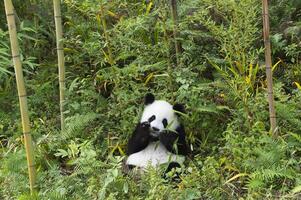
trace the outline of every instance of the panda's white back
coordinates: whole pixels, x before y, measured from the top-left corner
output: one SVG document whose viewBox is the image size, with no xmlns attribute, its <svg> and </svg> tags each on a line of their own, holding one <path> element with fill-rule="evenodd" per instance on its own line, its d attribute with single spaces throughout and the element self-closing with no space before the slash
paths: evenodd
<svg viewBox="0 0 301 200">
<path fill-rule="evenodd" d="M 133 165 L 143 169 L 150 165 L 154 167 L 158 166 L 159 165 L 171 162 L 176 162 L 180 164 L 184 163 L 185 157 L 183 156 L 174 154 L 168 151 L 167 150 L 162 143 L 158 142 L 150 142 L 147 147 L 141 151 L 138 152 L 130 155 L 127 160 L 126 163 L 128 165 Z"/>
</svg>

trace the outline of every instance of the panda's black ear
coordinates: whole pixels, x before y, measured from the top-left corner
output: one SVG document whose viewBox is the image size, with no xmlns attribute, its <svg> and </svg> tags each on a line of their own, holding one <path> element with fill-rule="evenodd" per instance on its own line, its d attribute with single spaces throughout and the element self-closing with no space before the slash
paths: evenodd
<svg viewBox="0 0 301 200">
<path fill-rule="evenodd" d="M 155 100 L 155 98 L 153 94 L 151 93 L 147 93 L 145 97 L 144 102 L 145 105 L 152 104 Z"/>
<path fill-rule="evenodd" d="M 177 104 L 173 105 L 173 109 L 178 112 L 183 113 L 185 113 L 185 108 L 183 104 L 175 103 Z M 179 115 L 181 114 L 177 113 L 175 114 Z"/>
</svg>

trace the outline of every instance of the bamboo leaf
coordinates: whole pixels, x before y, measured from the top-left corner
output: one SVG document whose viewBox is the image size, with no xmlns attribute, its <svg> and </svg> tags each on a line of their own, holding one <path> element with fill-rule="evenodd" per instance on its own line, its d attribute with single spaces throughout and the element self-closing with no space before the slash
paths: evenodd
<svg viewBox="0 0 301 200">
<path fill-rule="evenodd" d="M 296 186 L 296 187 L 292 189 L 291 193 L 293 194 L 300 193 L 301 191 L 301 185 L 300 185 Z"/>
<path fill-rule="evenodd" d="M 154 73 L 152 73 L 154 72 L 150 73 L 147 77 L 145 81 L 145 85 L 147 85 L 150 80 L 154 77 Z"/>
<path fill-rule="evenodd" d="M 151 1 L 147 6 L 146 10 L 146 14 L 149 14 L 152 7 L 153 6 L 153 2 Z"/>
<path fill-rule="evenodd" d="M 238 174 L 237 174 L 231 178 L 227 180 L 224 184 L 227 184 L 236 179 L 240 177 L 247 176 L 249 175 L 246 173 L 240 173 Z"/>
<path fill-rule="evenodd" d="M 277 66 L 283 61 L 281 60 L 280 60 L 275 64 L 273 65 L 272 70 L 273 72 Z"/>
<path fill-rule="evenodd" d="M 301 85 L 297 82 L 293 82 L 297 87 L 300 91 L 301 89 Z"/>
</svg>

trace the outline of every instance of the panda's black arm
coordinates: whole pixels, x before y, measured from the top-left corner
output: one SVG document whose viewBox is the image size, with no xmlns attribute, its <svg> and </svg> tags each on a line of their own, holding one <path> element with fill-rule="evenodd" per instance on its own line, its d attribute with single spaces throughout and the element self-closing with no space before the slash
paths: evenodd
<svg viewBox="0 0 301 200">
<path fill-rule="evenodd" d="M 167 131 L 163 133 L 159 136 L 160 142 L 165 146 L 167 150 L 173 153 L 181 155 L 186 155 L 189 153 L 189 149 L 185 139 L 185 131 L 183 126 L 180 126 L 180 127 L 176 129 L 177 133 L 169 131 Z"/>
<path fill-rule="evenodd" d="M 150 137 L 149 127 L 150 127 L 149 123 L 143 122 L 145 123 L 138 123 L 131 137 L 128 142 L 127 149 L 127 154 L 130 155 L 134 153 L 138 152 L 144 149 L 149 143 L 150 139 L 151 135 Z"/>
</svg>

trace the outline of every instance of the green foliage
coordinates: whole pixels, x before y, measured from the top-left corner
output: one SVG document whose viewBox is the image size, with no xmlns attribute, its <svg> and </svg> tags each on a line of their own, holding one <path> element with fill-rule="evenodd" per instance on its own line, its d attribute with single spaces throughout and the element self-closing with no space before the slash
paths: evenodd
<svg viewBox="0 0 301 200">
<path fill-rule="evenodd" d="M 3 92 L 7 90 L 8 85 L 12 83 L 12 78 L 9 78 L 14 75 L 13 70 L 13 66 L 11 58 L 10 60 L 10 55 L 9 38 L 8 31 L 4 31 L 0 28 L 0 80 L 1 78 L 0 85 L 0 92 Z M 22 52 L 24 52 L 27 50 L 25 49 L 21 49 L 21 60 L 23 64 L 24 73 L 25 72 L 29 74 L 32 71 L 37 67 L 36 60 L 32 55 L 26 55 Z M 22 45 L 22 43 L 25 40 L 29 42 L 36 41 L 36 39 L 30 36 L 31 34 L 35 32 L 33 28 L 27 27 L 22 22 L 20 25 L 20 29 L 18 35 L 18 39 Z"/>
<path fill-rule="evenodd" d="M 59 104 L 52 1 L 13 1 L 17 14 L 17 25 L 27 89 L 33 138 L 35 142 L 35 155 L 38 172 L 38 190 L 32 195 L 28 194 L 29 189 L 18 103 L 10 54 L 9 42 L 2 2 L 0 2 L 0 129 L 0 199 L 186 199 L 296 199 L 300 196 L 301 120 L 301 91 L 297 86 L 301 84 L 300 57 L 300 2 L 278 0 L 271 2 L 271 13 L 273 56 L 275 63 L 273 68 L 275 76 L 274 91 L 279 134 L 279 138 L 273 139 L 269 134 L 268 109 L 261 32 L 261 2 L 257 0 L 234 1 L 230 0 L 188 0 L 178 1 L 178 42 L 182 45 L 178 64 L 176 68 L 173 32 L 174 25 L 171 17 L 169 1 L 132 1 L 120 0 L 112 1 L 64 0 L 62 8 L 64 26 L 67 97 L 65 102 L 66 130 L 59 131 Z M 143 97 L 146 92 L 153 92 L 158 99 L 165 99 L 172 103 L 184 103 L 187 113 L 181 117 L 185 126 L 188 141 L 192 150 L 192 156 L 186 160 L 185 167 L 169 173 L 167 178 L 162 178 L 164 166 L 158 169 L 149 169 L 145 174 L 125 173 L 124 166 L 126 143 L 140 117 L 143 107 Z M 180 177 L 179 182 L 172 181 L 176 171 Z"/>
</svg>

